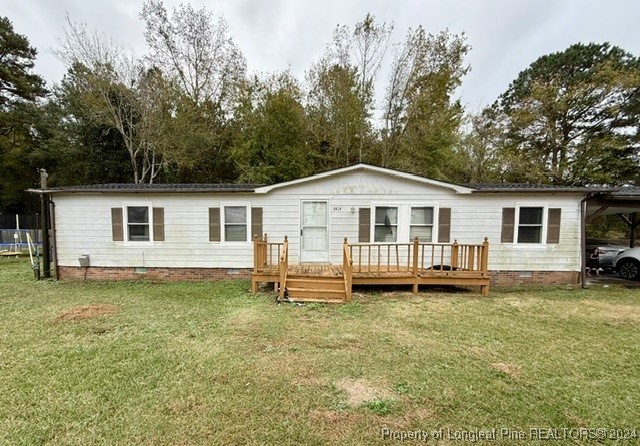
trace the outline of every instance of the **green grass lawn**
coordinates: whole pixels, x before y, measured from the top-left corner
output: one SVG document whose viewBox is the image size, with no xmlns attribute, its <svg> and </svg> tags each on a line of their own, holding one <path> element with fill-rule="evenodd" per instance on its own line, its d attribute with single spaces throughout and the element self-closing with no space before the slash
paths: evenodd
<svg viewBox="0 0 640 446">
<path fill-rule="evenodd" d="M 523 431 L 529 440 L 530 428 L 555 428 L 562 439 L 539 444 L 575 444 L 577 428 L 637 429 L 640 436 L 640 291 L 622 288 L 493 290 L 488 298 L 465 292 L 425 291 L 416 296 L 402 292 L 357 292 L 352 303 L 338 306 L 275 304 L 271 293 L 250 295 L 248 282 L 156 283 L 92 283 L 35 281 L 28 265 L 23 260 L 0 259 L 0 444 L 119 445 L 265 444 L 269 445 L 402 444 L 382 432 L 398 435 L 403 431 L 442 432 L 446 438 L 437 444 L 469 444 L 447 436 L 497 428 L 498 439 L 475 444 L 514 444 L 499 429 Z M 639 443 L 634 439 L 614 444 Z"/>
</svg>

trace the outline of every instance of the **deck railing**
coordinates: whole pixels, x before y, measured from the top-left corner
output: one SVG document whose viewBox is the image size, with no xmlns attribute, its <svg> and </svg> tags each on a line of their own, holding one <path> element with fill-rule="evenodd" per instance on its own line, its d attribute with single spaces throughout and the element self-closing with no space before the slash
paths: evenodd
<svg viewBox="0 0 640 446">
<path fill-rule="evenodd" d="M 351 299 L 352 288 L 353 274 L 353 262 L 351 258 L 351 253 L 347 238 L 345 236 L 343 247 L 343 274 L 345 286 L 346 294 L 346 300 L 348 303 Z"/>
<path fill-rule="evenodd" d="M 417 238 L 411 243 L 360 243 L 348 245 L 350 257 L 353 263 L 353 271 L 358 272 L 382 273 L 387 272 L 406 272 L 416 275 L 420 272 L 427 270 L 436 272 L 461 270 L 466 271 L 488 273 L 488 252 L 489 244 L 486 236 L 483 244 L 461 244 L 456 241 L 452 244 L 434 243 L 421 243 Z"/>
<path fill-rule="evenodd" d="M 422 243 L 417 238 L 411 243 L 365 243 L 349 244 L 346 237 L 343 244 L 342 269 L 347 302 L 351 299 L 352 286 L 355 280 L 358 284 L 378 283 L 411 284 L 415 294 L 420 284 L 450 284 L 457 285 L 471 283 L 481 286 L 482 295 L 487 295 L 489 288 L 488 256 L 489 250 L 489 243 L 486 236 L 482 244 L 440 243 Z M 278 299 L 283 299 L 285 295 L 289 266 L 288 240 L 286 235 L 283 242 L 269 242 L 266 233 L 263 238 L 254 237 L 254 273 L 252 277 L 252 291 L 257 292 L 259 282 L 273 282 L 278 294 Z"/>
<path fill-rule="evenodd" d="M 288 239 L 285 234 L 283 245 L 282 243 L 282 253 L 280 257 L 279 266 L 279 273 L 280 281 L 279 283 L 280 287 L 278 293 L 279 299 L 283 300 L 285 296 L 286 285 L 288 270 L 289 263 L 288 256 Z"/>
<path fill-rule="evenodd" d="M 358 243 L 349 245 L 350 254 L 355 272 L 378 272 L 376 273 L 395 271 L 410 271 L 412 267 L 413 261 L 414 244 L 410 243 Z"/>
<path fill-rule="evenodd" d="M 455 269 L 459 269 L 467 271 L 474 271 L 486 273 L 488 272 L 488 256 L 489 244 L 486 236 L 482 244 L 458 244 L 456 240 L 452 246 L 452 262 L 451 266 Z"/>
<path fill-rule="evenodd" d="M 258 236 L 254 236 L 254 273 L 267 269 L 275 269 L 279 267 L 279 263 L 282 255 L 284 246 L 286 242 L 286 236 L 284 242 L 270 242 L 269 243 L 266 232 L 261 240 Z"/>
</svg>

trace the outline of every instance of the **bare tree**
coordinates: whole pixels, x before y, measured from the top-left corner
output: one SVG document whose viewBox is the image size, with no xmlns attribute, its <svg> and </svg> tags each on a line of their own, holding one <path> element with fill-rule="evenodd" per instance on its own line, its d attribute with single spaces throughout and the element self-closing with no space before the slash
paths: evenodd
<svg viewBox="0 0 640 446">
<path fill-rule="evenodd" d="M 146 0 L 141 15 L 146 25 L 145 38 L 151 50 L 151 57 L 153 64 L 172 76 L 185 94 L 197 107 L 207 102 L 222 104 L 228 97 L 237 81 L 245 77 L 246 61 L 240 50 L 228 34 L 228 26 L 224 18 L 220 17 L 215 21 L 212 13 L 204 8 L 195 11 L 189 3 L 173 9 L 172 16 L 167 11 L 162 0 Z"/>
<path fill-rule="evenodd" d="M 375 23 L 374 17 L 369 13 L 362 22 L 356 24 L 354 32 L 354 45 L 355 49 L 354 54 L 360 78 L 360 93 L 363 104 L 363 110 L 369 110 L 375 108 L 374 97 L 375 80 L 383 61 L 386 52 L 390 44 L 390 39 L 393 28 L 392 24 L 383 23 L 379 25 Z M 364 132 L 364 122 L 361 122 L 360 134 L 359 161 L 362 163 L 364 138 L 362 137 Z"/>
<path fill-rule="evenodd" d="M 143 63 L 104 35 L 88 30 L 85 24 L 74 23 L 67 17 L 68 25 L 65 29 L 65 38 L 55 53 L 67 66 L 69 76 L 73 77 L 75 87 L 82 96 L 91 119 L 115 129 L 121 136 L 129 155 L 135 183 L 153 182 L 163 161 L 161 146 L 161 112 L 166 112 L 169 107 L 158 105 L 166 99 L 166 90 L 158 85 L 160 73 L 156 71 L 152 73 L 144 67 Z"/>
<path fill-rule="evenodd" d="M 433 170 L 436 161 L 441 160 L 442 151 L 450 150 L 456 141 L 463 110 L 461 104 L 453 96 L 463 77 L 470 69 L 464 62 L 464 58 L 469 50 L 464 35 L 451 35 L 447 30 L 436 35 L 427 34 L 421 26 L 416 29 L 409 29 L 404 43 L 397 47 L 388 84 L 383 116 L 384 122 L 382 151 L 379 156 L 381 165 L 416 171 L 423 174 L 439 175 L 437 170 Z"/>
<path fill-rule="evenodd" d="M 337 100 L 341 95 L 345 104 L 333 103 L 336 109 L 351 110 L 349 114 L 359 120 L 354 126 L 343 119 L 334 122 L 348 131 L 343 132 L 346 139 L 351 132 L 357 137 L 357 153 L 350 153 L 350 145 L 345 146 L 346 154 L 345 160 L 347 165 L 354 161 L 362 162 L 365 157 L 365 142 L 372 128 L 371 119 L 375 111 L 375 82 L 390 43 L 393 25 L 385 23 L 377 24 L 372 14 L 367 14 L 364 20 L 358 23 L 352 28 L 345 25 L 338 25 L 333 32 L 332 39 L 321 62 L 312 68 L 308 74 L 308 79 L 312 82 L 311 91 L 318 90 L 318 82 L 327 77 L 322 72 L 333 73 L 333 76 L 348 74 L 355 76 L 355 91 L 359 104 L 356 111 L 352 102 L 352 95 L 353 89 L 349 88 L 348 94 L 332 94 Z"/>
</svg>

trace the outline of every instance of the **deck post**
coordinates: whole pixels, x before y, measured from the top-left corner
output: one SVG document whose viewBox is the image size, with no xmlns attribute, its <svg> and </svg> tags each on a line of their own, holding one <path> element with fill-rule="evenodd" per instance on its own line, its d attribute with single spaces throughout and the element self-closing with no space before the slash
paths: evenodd
<svg viewBox="0 0 640 446">
<path fill-rule="evenodd" d="M 413 255 L 412 272 L 414 277 L 414 281 L 412 289 L 413 294 L 418 294 L 418 267 L 419 243 L 419 239 L 416 235 L 413 242 Z"/>
<path fill-rule="evenodd" d="M 258 236 L 254 234 L 253 241 L 253 262 L 254 266 L 253 270 L 254 274 L 257 274 L 258 270 Z M 258 290 L 258 284 L 255 278 L 253 276 L 252 278 L 251 289 L 253 294 L 256 294 Z"/>
<path fill-rule="evenodd" d="M 288 238 L 285 234 L 284 239 L 283 248 L 279 264 L 279 283 L 280 287 L 278 295 L 279 300 L 281 301 L 284 299 L 285 293 L 287 276 L 288 268 Z M 265 236 L 266 239 L 266 233 Z"/>
<path fill-rule="evenodd" d="M 481 261 L 481 268 L 484 277 L 488 276 L 488 258 L 489 246 L 488 237 L 485 236 L 482 246 Z M 481 288 L 481 293 L 484 297 L 489 295 L 489 285 L 482 285 Z"/>
<path fill-rule="evenodd" d="M 485 236 L 484 239 L 482 246 L 481 263 L 481 269 L 483 273 L 488 273 L 488 258 L 489 246 L 488 237 Z"/>
<path fill-rule="evenodd" d="M 347 237 L 344 237 L 343 252 L 343 273 L 345 288 L 345 302 L 350 302 L 352 295 L 353 262 L 350 253 L 350 249 Z"/>
<path fill-rule="evenodd" d="M 253 241 L 253 256 L 254 270 L 253 268 L 254 273 L 258 273 L 258 236 L 254 234 Z"/>
<path fill-rule="evenodd" d="M 457 239 L 455 239 L 453 244 L 451 248 L 451 266 L 454 270 L 458 268 L 459 249 L 459 245 L 457 241 Z"/>
</svg>

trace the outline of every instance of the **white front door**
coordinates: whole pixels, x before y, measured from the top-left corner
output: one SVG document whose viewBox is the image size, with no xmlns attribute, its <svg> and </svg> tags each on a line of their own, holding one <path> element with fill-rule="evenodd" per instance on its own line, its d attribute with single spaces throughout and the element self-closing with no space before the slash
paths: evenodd
<svg viewBox="0 0 640 446">
<path fill-rule="evenodd" d="M 302 201 L 301 210 L 301 262 L 328 262 L 329 258 L 328 209 L 328 201 Z"/>
</svg>

